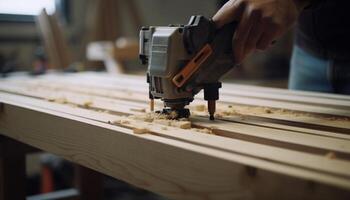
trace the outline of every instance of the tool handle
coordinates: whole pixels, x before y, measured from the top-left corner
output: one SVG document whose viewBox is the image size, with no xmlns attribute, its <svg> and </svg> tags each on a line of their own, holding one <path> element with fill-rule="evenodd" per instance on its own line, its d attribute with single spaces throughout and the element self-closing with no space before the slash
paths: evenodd
<svg viewBox="0 0 350 200">
<path fill-rule="evenodd" d="M 219 29 L 218 28 L 215 32 L 215 35 L 213 40 L 210 44 L 214 52 L 214 54 L 218 55 L 221 54 L 229 54 L 233 55 L 232 48 L 232 39 L 237 27 L 238 23 L 238 22 L 235 21 L 225 25 Z"/>
<path fill-rule="evenodd" d="M 234 63 L 232 48 L 232 38 L 238 23 L 234 22 L 225 25 L 221 28 L 217 30 L 213 21 L 207 19 L 202 16 L 193 16 L 190 21 L 189 25 L 185 26 L 184 37 L 185 45 L 190 52 L 197 52 L 188 63 L 182 68 L 180 72 L 173 77 L 172 82 L 179 88 L 186 86 L 188 91 L 190 91 L 194 88 L 207 83 L 216 83 L 220 77 L 224 75 L 227 71 L 233 67 Z"/>
</svg>

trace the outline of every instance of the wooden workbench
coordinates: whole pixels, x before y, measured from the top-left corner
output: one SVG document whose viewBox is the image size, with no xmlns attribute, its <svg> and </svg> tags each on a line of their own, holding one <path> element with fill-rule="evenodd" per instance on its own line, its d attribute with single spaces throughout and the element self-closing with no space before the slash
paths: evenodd
<svg viewBox="0 0 350 200">
<path fill-rule="evenodd" d="M 213 122 L 207 119 L 207 114 L 203 109 L 205 104 L 200 93 L 190 107 L 192 114 L 190 121 L 172 121 L 154 118 L 148 114 L 148 89 L 144 77 L 125 75 L 114 77 L 101 73 L 83 73 L 79 74 L 51 74 L 34 78 L 19 76 L 14 76 L 0 80 L 0 133 L 8 138 L 63 157 L 68 160 L 172 199 L 350 199 L 350 96 L 335 95 L 228 84 L 223 84 L 218 105 L 217 119 Z M 161 109 L 161 102 L 157 102 L 156 107 Z"/>
</svg>

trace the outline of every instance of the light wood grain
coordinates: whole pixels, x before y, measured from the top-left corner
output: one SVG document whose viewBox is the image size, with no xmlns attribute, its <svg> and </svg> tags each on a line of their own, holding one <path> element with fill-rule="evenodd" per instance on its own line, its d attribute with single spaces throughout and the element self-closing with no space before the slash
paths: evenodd
<svg viewBox="0 0 350 200">
<path fill-rule="evenodd" d="M 58 155 L 87 167 L 173 199 L 331 199 L 348 199 L 350 195 L 350 125 L 341 113 L 350 112 L 345 100 L 336 96 L 324 97 L 316 95 L 298 95 L 294 99 L 288 100 L 289 93 L 285 95 L 272 90 L 271 97 L 260 92 L 254 97 L 252 88 L 243 95 L 229 92 L 222 95 L 225 102 L 219 102 L 218 106 L 219 112 L 226 110 L 234 114 L 219 116 L 215 122 L 208 121 L 206 112 L 196 110 L 196 106 L 203 106 L 204 102 L 197 99 L 191 106 L 193 113 L 190 119 L 191 128 L 183 128 L 179 126 L 165 125 L 164 120 L 146 120 L 136 117 L 144 115 L 148 108 L 147 89 L 143 77 L 121 75 L 117 80 L 103 74 L 85 73 L 86 74 L 61 76 L 56 74 L 48 75 L 36 79 L 15 77 L 7 80 L 0 80 L 0 102 L 3 106 L 0 110 L 0 133 L 19 141 Z M 238 105 L 235 99 L 257 101 L 259 105 L 277 104 L 284 109 L 289 108 L 289 112 L 281 112 L 272 106 L 261 107 L 249 105 Z M 321 106 L 328 107 L 313 113 L 308 112 Z M 134 128 L 142 129 L 141 134 L 135 134 Z M 273 110 L 268 112 L 259 112 L 261 108 Z M 157 109 L 161 108 L 161 102 L 157 102 Z M 296 112 L 302 108 L 306 108 L 304 112 Z M 320 99 L 313 104 L 315 98 Z"/>
</svg>

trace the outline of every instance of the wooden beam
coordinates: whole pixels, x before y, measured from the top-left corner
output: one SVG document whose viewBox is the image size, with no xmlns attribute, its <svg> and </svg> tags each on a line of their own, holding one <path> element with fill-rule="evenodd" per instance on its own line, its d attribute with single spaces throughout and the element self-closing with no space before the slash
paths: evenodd
<svg viewBox="0 0 350 200">
<path fill-rule="evenodd" d="M 111 125 L 66 114 L 20 105 L 5 103 L 4 111 L 1 115 L 0 131 L 8 136 L 61 156 L 69 160 L 138 186 L 158 193 L 174 199 L 197 199 L 201 198 L 214 199 L 223 199 L 237 197 L 259 196 L 263 199 L 276 195 L 278 198 L 301 197 L 319 198 L 331 195 L 346 199 L 349 193 L 340 187 L 350 188 L 349 181 L 337 176 L 329 175 L 292 166 L 287 166 L 258 159 L 190 143 L 178 140 L 174 140 L 150 134 L 142 135 L 134 135 L 131 130 L 125 129 Z M 302 192 L 296 193 L 291 190 L 281 193 L 285 185 L 293 185 L 294 189 Z M 303 182 L 302 177 L 315 181 L 316 187 L 309 188 L 309 182 Z M 247 172 L 246 165 L 257 168 L 253 174 Z M 250 185 L 242 184 L 241 180 L 250 181 Z M 259 178 L 254 178 L 257 172 Z M 288 174 L 288 177 L 280 174 Z"/>
<path fill-rule="evenodd" d="M 314 109 L 321 104 L 325 106 L 329 105 L 333 109 L 323 110 L 324 114 L 297 113 L 293 111 L 284 113 L 269 107 L 262 109 L 272 109 L 268 112 L 258 113 L 259 107 L 250 106 L 227 107 L 234 102 L 218 103 L 219 110 L 234 113 L 218 117 L 217 121 L 211 122 L 206 119 L 207 114 L 195 106 L 203 106 L 203 102 L 196 100 L 191 106 L 193 113 L 189 123 L 193 127 L 181 128 L 172 124 L 182 122 L 160 120 L 156 118 L 149 121 L 142 117 L 147 109 L 147 95 L 143 78 L 123 75 L 119 80 L 107 78 L 102 82 L 104 76 L 87 74 L 80 76 L 72 75 L 65 77 L 55 75 L 43 77 L 37 80 L 28 79 L 24 80 L 15 79 L 0 82 L 0 102 L 4 103 L 0 118 L 0 132 L 8 136 L 61 156 L 89 168 L 174 199 L 226 199 L 256 197 L 270 199 L 277 193 L 279 198 L 325 198 L 335 195 L 345 199 L 349 198 L 350 182 L 350 138 L 347 133 L 350 129 L 347 118 L 329 119 L 335 116 L 333 112 L 341 110 L 336 103 L 340 102 L 343 112 L 349 111 L 346 104 L 342 99 L 321 98 L 317 105 L 312 104 L 313 96 L 291 102 L 283 96 L 275 95 L 270 99 L 260 96 L 266 102 L 281 102 L 285 105 L 304 106 L 308 109 Z M 297 184 L 295 189 L 302 192 L 297 194 L 287 189 Z M 234 94 L 222 94 L 228 99 L 240 95 Z M 245 107 L 249 107 L 249 113 L 245 113 Z M 63 96 L 65 101 L 58 101 Z"/>
</svg>

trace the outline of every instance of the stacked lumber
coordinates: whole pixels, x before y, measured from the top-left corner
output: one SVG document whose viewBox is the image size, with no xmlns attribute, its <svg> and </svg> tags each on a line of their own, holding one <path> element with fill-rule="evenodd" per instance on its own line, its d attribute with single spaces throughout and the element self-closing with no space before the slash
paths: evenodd
<svg viewBox="0 0 350 200">
<path fill-rule="evenodd" d="M 282 199 L 350 199 L 350 96 L 336 95 L 227 84 L 223 85 L 215 121 L 209 121 L 205 103 L 200 93 L 190 107 L 192 115 L 189 119 L 169 120 L 165 117 L 150 112 L 148 106 L 148 88 L 143 77 L 127 75 L 109 76 L 103 73 L 84 73 L 67 75 L 50 74 L 36 79 L 27 77 L 11 78 L 0 80 L 0 100 L 3 104 L 0 114 L 0 133 L 19 141 L 58 155 L 87 167 L 173 199 Z M 156 104 L 156 109 L 162 109 L 162 104 L 159 100 Z"/>
<path fill-rule="evenodd" d="M 43 9 L 36 19 L 36 24 L 40 33 L 45 47 L 45 51 L 48 57 L 49 62 L 51 68 L 55 69 L 59 69 L 61 68 L 66 69 L 72 62 L 71 53 L 68 47 L 67 41 L 60 27 L 59 26 L 58 21 L 56 15 L 48 15 L 45 9 Z"/>
</svg>

